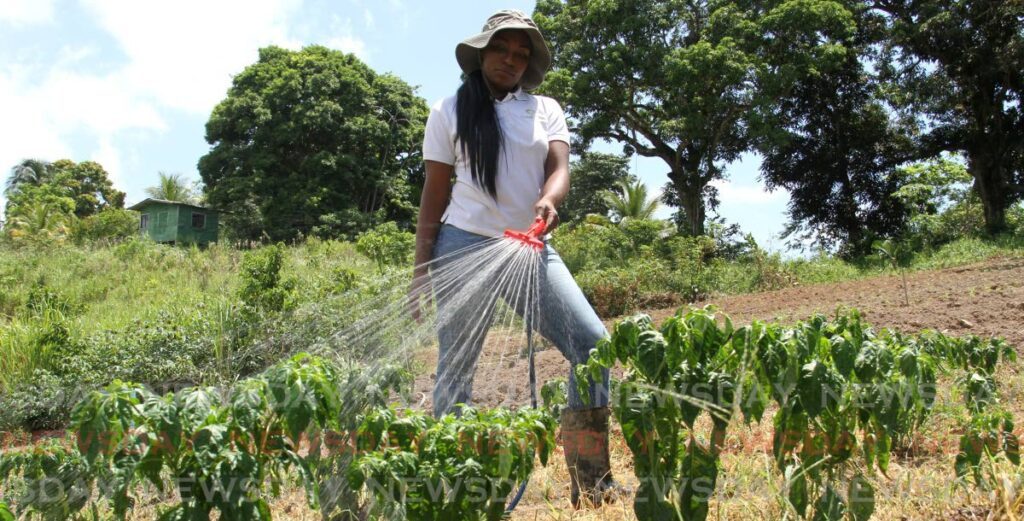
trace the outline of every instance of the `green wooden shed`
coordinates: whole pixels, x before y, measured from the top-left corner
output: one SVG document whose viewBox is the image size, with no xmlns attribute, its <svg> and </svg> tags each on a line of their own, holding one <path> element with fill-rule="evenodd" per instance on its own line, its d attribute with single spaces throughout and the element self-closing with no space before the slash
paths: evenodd
<svg viewBox="0 0 1024 521">
<path fill-rule="evenodd" d="M 214 210 L 186 203 L 148 198 L 128 208 L 140 212 L 140 233 L 148 235 L 156 242 L 164 243 L 204 245 L 218 240 L 218 213 Z"/>
</svg>

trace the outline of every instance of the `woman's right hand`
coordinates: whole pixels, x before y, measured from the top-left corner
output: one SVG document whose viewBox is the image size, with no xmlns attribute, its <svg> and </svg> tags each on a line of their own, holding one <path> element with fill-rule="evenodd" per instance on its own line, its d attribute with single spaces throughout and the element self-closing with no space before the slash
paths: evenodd
<svg viewBox="0 0 1024 521">
<path fill-rule="evenodd" d="M 423 310 L 430 307 L 432 300 L 432 289 L 431 278 L 428 270 L 418 268 L 414 270 L 412 282 L 410 284 L 407 301 L 409 314 L 415 320 L 417 324 L 422 324 L 423 320 Z"/>
</svg>

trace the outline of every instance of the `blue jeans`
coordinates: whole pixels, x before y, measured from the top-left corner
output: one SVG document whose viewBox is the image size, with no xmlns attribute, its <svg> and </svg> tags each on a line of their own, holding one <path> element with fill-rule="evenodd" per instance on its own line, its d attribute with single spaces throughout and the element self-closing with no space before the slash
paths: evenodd
<svg viewBox="0 0 1024 521">
<path fill-rule="evenodd" d="M 461 295 L 457 304 L 452 297 L 435 293 L 439 316 L 460 317 L 452 320 L 438 320 L 439 351 L 437 377 L 433 393 L 434 414 L 438 417 L 451 411 L 459 403 L 470 404 L 473 374 L 494 312 L 497 295 L 482 293 L 466 299 Z M 539 282 L 539 303 L 535 329 L 556 346 L 573 367 L 586 361 L 599 339 L 607 336 L 607 331 L 559 256 L 548 244 L 540 253 Z M 490 239 L 446 224 L 439 230 L 434 247 L 432 270 L 437 270 L 458 259 L 459 255 L 445 256 Z M 576 410 L 607 406 L 609 373 L 604 371 L 603 382 L 590 384 L 589 403 L 584 403 L 578 392 L 574 374 L 570 367 L 568 378 L 568 408 Z M 483 322 L 483 328 L 479 323 L 467 324 L 470 320 Z M 517 313 L 523 315 L 523 309 L 516 309 Z"/>
</svg>

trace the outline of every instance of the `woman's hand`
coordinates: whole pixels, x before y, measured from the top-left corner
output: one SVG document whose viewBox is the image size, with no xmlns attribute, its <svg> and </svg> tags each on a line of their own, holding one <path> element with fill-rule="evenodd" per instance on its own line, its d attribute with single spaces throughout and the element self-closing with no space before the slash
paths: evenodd
<svg viewBox="0 0 1024 521">
<path fill-rule="evenodd" d="M 535 215 L 544 219 L 546 224 L 546 231 L 549 232 L 559 225 L 559 219 L 555 203 L 550 199 L 546 197 L 543 197 L 534 204 Z"/>
</svg>

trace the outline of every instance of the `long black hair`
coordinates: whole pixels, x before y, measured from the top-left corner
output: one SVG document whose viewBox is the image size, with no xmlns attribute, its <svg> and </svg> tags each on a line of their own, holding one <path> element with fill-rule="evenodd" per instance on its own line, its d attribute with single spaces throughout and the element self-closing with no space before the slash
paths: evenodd
<svg viewBox="0 0 1024 521">
<path fill-rule="evenodd" d="M 473 181 L 496 199 L 496 181 L 498 161 L 502 139 L 502 132 L 492 95 L 484 79 L 482 72 L 479 69 L 467 75 L 457 92 L 456 106 L 457 126 L 457 135 L 463 154 L 467 156 Z"/>
</svg>

